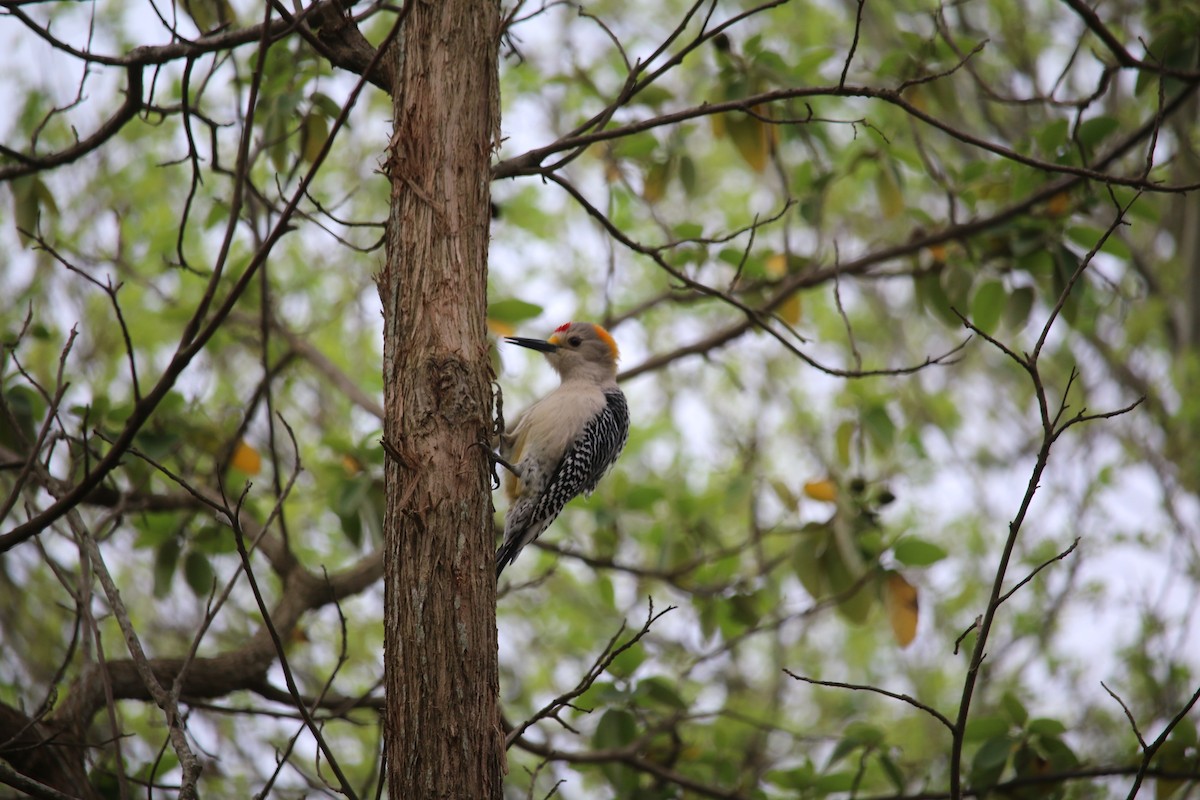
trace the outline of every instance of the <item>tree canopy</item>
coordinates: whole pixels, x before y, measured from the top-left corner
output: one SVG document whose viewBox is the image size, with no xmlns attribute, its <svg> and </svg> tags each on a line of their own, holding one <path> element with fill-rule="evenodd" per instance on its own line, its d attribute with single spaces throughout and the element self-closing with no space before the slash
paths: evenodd
<svg viewBox="0 0 1200 800">
<path fill-rule="evenodd" d="M 556 380 L 537 354 L 502 344 L 503 335 L 543 336 L 569 319 L 603 323 L 619 343 L 633 426 L 625 453 L 589 499 L 579 499 L 503 574 L 495 607 L 506 798 L 1180 798 L 1197 796 L 1200 603 L 1200 3 L 1063 0 L 577 3 L 516 1 L 477 27 L 498 30 L 499 142 L 475 138 L 491 180 L 486 339 L 447 304 L 404 307 L 412 327 L 452 324 L 491 361 L 496 420 L 510 419 Z M 477 478 L 487 441 L 464 472 L 387 452 L 382 294 L 403 293 L 425 266 L 413 255 L 394 273 L 407 201 L 453 232 L 452 200 L 404 183 L 403 163 L 421 159 L 403 101 L 448 50 L 401 48 L 412 2 L 0 2 L 0 106 L 0 383 L 0 797 L 375 797 L 384 792 L 383 651 L 385 509 L 406 487 L 383 479 L 389 456 L 436 484 Z M 467 82 L 444 97 L 448 120 L 483 91 Z M 469 294 L 466 272 L 442 294 Z M 425 632 L 452 643 L 458 629 Z"/>
</svg>

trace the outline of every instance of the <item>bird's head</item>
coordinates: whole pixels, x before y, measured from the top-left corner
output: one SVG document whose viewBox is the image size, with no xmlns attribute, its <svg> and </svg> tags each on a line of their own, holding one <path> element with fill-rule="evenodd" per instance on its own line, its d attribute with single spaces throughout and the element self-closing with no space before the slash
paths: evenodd
<svg viewBox="0 0 1200 800">
<path fill-rule="evenodd" d="M 506 337 L 507 342 L 543 352 L 550 363 L 564 380 L 576 377 L 585 377 L 600 381 L 606 381 L 615 378 L 619 350 L 612 336 L 602 326 L 585 322 L 570 322 L 561 326 L 546 340 L 533 339 L 521 337 Z"/>
</svg>

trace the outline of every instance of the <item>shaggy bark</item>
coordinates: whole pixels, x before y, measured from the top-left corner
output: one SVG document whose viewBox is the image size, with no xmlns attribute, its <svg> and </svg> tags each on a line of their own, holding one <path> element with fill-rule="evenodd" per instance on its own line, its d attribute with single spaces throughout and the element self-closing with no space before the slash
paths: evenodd
<svg viewBox="0 0 1200 800">
<path fill-rule="evenodd" d="M 504 742 L 498 723 L 498 680 L 493 545 L 486 445 L 490 437 L 491 402 L 486 317 L 490 160 L 498 139 L 498 46 L 501 20 L 498 2 L 450 0 L 442 3 L 415 3 L 404 23 L 403 42 L 395 57 L 394 133 L 387 168 L 392 187 L 386 262 L 379 279 L 384 319 L 385 437 L 392 455 L 388 462 L 385 528 L 385 627 L 389 795 L 407 798 L 500 798 Z"/>
</svg>

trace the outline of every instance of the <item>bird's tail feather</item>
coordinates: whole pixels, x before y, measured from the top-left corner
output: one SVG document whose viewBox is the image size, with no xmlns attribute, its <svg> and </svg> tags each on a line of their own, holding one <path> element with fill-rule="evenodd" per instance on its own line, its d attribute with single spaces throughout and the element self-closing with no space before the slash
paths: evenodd
<svg viewBox="0 0 1200 800">
<path fill-rule="evenodd" d="M 510 565 L 521 549 L 519 538 L 514 537 L 505 541 L 496 552 L 496 574 L 498 579 L 506 566 Z"/>
</svg>

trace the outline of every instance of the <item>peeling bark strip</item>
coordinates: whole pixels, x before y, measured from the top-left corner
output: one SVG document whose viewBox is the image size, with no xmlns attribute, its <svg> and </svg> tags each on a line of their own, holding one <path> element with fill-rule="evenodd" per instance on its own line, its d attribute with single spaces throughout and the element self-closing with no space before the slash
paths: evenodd
<svg viewBox="0 0 1200 800">
<path fill-rule="evenodd" d="M 498 722 L 498 681 L 493 543 L 486 458 L 477 443 L 489 441 L 491 397 L 486 332 L 486 261 L 488 244 L 490 162 L 499 132 L 497 60 L 501 14 L 496 0 L 449 0 L 406 7 L 402 45 L 395 54 L 394 132 L 386 165 L 392 189 L 385 264 L 378 280 L 384 318 L 385 439 L 395 455 L 388 459 L 385 528 L 385 676 L 389 796 L 407 798 L 501 798 L 503 738 Z"/>
</svg>

